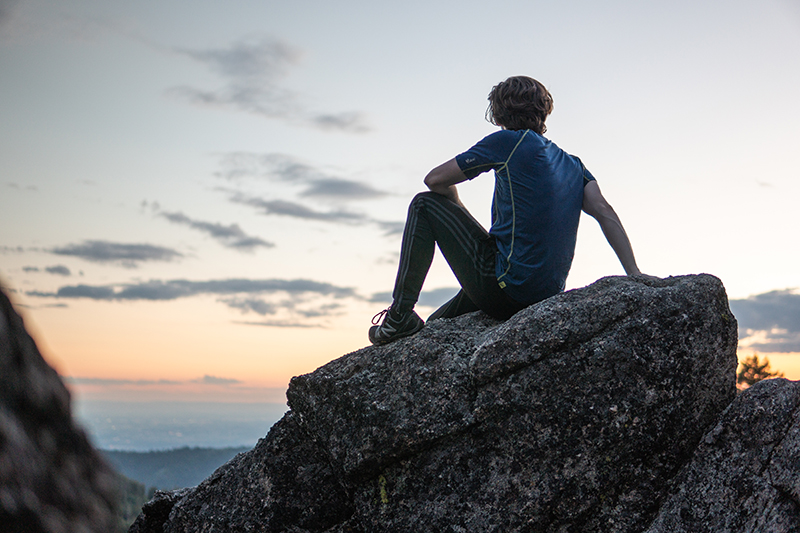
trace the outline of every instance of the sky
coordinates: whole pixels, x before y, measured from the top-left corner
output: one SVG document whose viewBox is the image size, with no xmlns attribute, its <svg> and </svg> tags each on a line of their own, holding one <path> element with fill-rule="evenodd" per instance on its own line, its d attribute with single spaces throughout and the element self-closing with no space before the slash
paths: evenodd
<svg viewBox="0 0 800 533">
<path fill-rule="evenodd" d="M 800 195 L 800 1 L 754 0 L 648 2 L 432 1 L 194 1 L 0 0 L 0 278 L 48 361 L 62 374 L 78 399 L 98 401 L 282 402 L 289 379 L 366 345 L 370 318 L 389 304 L 406 207 L 430 169 L 464 151 L 496 128 L 483 119 L 490 88 L 510 75 L 525 74 L 544 82 L 555 98 L 546 136 L 585 163 L 622 219 L 643 272 L 661 277 L 706 272 L 723 280 L 740 326 L 740 354 L 760 353 L 791 378 L 800 380 L 800 279 L 796 200 Z M 625 274 L 594 221 L 583 216 L 568 288 L 582 287 L 604 276 Z M 437 257 L 418 307 L 423 316 L 456 292 L 456 282 L 442 258 Z M 488 227 L 493 177 L 487 173 L 459 187 L 463 202 Z"/>
</svg>

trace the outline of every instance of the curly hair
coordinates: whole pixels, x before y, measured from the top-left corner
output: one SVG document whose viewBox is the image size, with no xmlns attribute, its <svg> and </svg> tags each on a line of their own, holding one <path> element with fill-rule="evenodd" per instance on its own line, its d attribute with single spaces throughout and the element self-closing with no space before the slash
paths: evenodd
<svg viewBox="0 0 800 533">
<path fill-rule="evenodd" d="M 546 131 L 545 121 L 547 117 L 553 110 L 553 100 L 551 95 L 544 85 L 532 78 L 525 76 L 515 76 L 509 78 L 493 87 L 488 96 L 489 104 L 486 113 L 486 118 L 490 123 L 511 130 L 517 130 L 530 129 L 540 134 Z"/>
</svg>

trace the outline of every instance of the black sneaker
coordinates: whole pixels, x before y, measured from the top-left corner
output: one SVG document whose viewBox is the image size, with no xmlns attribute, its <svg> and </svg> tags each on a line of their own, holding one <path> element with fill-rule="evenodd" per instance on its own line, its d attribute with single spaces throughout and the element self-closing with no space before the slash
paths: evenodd
<svg viewBox="0 0 800 533">
<path fill-rule="evenodd" d="M 380 345 L 388 343 L 397 339 L 412 335 L 420 330 L 424 325 L 424 321 L 412 310 L 397 318 L 390 307 L 374 316 L 372 320 L 372 324 L 377 324 L 383 317 L 383 322 L 379 325 L 372 326 L 369 330 L 369 340 L 374 345 Z"/>
</svg>

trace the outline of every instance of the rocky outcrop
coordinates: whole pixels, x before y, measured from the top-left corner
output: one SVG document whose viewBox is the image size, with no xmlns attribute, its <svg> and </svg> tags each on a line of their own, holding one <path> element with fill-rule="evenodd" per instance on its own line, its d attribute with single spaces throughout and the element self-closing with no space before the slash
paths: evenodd
<svg viewBox="0 0 800 533">
<path fill-rule="evenodd" d="M 116 478 L 89 443 L 84 433 L 72 420 L 69 394 L 55 371 L 45 362 L 6 296 L 0 291 L 0 530 L 5 532 L 44 533 L 91 532 L 106 533 L 115 529 Z"/>
<path fill-rule="evenodd" d="M 614 277 L 603 279 L 585 288 L 564 293 L 532 306 L 501 324 L 480 313 L 430 323 L 417 335 L 380 347 L 368 347 L 336 360 L 307 375 L 293 378 L 287 394 L 291 410 L 252 451 L 237 456 L 197 487 L 180 494 L 161 494 L 160 519 L 146 507 L 131 532 L 263 531 L 282 532 L 590 532 L 641 532 L 652 525 L 664 501 L 675 502 L 683 492 L 669 484 L 688 463 L 699 442 L 734 398 L 737 328 L 720 281 L 710 275 L 664 279 Z"/>
<path fill-rule="evenodd" d="M 755 384 L 737 397 L 702 440 L 690 462 L 674 480 L 672 490 L 647 533 L 701 533 L 764 532 L 777 533 L 800 532 L 800 383 L 781 379 L 772 379 Z"/>
</svg>

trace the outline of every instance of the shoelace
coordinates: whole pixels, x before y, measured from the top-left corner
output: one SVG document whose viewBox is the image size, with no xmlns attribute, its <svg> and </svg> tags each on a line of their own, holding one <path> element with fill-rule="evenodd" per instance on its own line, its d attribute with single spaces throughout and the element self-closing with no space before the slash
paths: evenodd
<svg viewBox="0 0 800 533">
<path fill-rule="evenodd" d="M 389 307 L 381 311 L 372 317 L 372 324 L 374 325 L 378 325 L 386 314 L 390 311 L 391 307 L 390 305 Z"/>
</svg>

